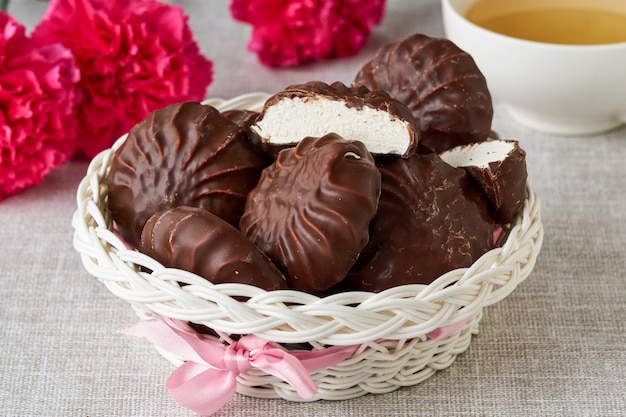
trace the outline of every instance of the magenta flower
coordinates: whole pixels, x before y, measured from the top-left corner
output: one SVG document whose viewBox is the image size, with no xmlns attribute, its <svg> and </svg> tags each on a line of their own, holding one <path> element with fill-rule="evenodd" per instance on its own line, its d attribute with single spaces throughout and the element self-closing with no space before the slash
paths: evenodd
<svg viewBox="0 0 626 417">
<path fill-rule="evenodd" d="M 383 19 L 385 0 L 232 0 L 230 7 L 231 13 L 234 18 L 243 22 L 249 23 L 253 26 L 251 39 L 248 45 L 249 50 L 257 54 L 260 60 L 264 65 L 276 67 L 281 66 L 293 66 L 307 62 L 354 55 L 362 49 L 368 40 L 372 27 Z"/>
<path fill-rule="evenodd" d="M 73 151 L 76 138 L 76 123 L 72 114 L 80 95 L 76 87 L 79 77 L 71 52 L 57 43 L 39 47 L 25 35 L 25 28 L 6 13 L 0 11 L 0 201 L 41 182 L 50 171 L 66 163 Z"/>
<path fill-rule="evenodd" d="M 203 100 L 213 77 L 212 62 L 201 54 L 181 7 L 164 4 L 155 0 L 52 0 L 42 20 L 33 33 L 33 38 L 41 44 L 59 42 L 73 52 L 81 72 L 80 88 L 83 94 L 83 101 L 76 113 L 79 125 L 79 137 L 75 154 L 90 158 L 109 146 L 120 136 L 154 110 L 176 102 Z"/>
</svg>

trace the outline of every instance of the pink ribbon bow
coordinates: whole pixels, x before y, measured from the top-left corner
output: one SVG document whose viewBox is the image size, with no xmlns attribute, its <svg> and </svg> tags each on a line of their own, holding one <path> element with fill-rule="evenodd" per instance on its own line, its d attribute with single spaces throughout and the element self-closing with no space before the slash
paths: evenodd
<svg viewBox="0 0 626 417">
<path fill-rule="evenodd" d="M 140 322 L 122 330 L 121 333 L 142 338 L 167 351 L 183 358 L 187 361 L 177 368 L 169 377 L 166 383 L 167 388 L 176 402 L 200 415 L 209 415 L 219 410 L 236 392 L 236 376 L 255 368 L 282 379 L 294 387 L 299 395 L 304 399 L 313 397 L 318 390 L 308 371 L 329 367 L 341 362 L 354 353 L 358 346 L 335 346 L 322 350 L 290 353 L 283 349 L 253 335 L 248 335 L 229 345 L 205 338 L 192 331 L 185 328 L 175 321 L 166 319 L 160 320 L 154 319 Z"/>
</svg>

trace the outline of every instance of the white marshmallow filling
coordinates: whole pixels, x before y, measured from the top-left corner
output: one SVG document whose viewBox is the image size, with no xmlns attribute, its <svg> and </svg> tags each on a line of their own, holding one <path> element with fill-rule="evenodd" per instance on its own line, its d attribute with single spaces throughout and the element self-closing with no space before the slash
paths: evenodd
<svg viewBox="0 0 626 417">
<path fill-rule="evenodd" d="M 454 167 L 463 167 L 474 166 L 480 168 L 488 168 L 490 163 L 505 160 L 508 156 L 515 148 L 515 143 L 508 141 L 494 140 L 468 145 L 458 146 L 440 154 L 440 156 L 445 162 Z"/>
<path fill-rule="evenodd" d="M 320 137 L 330 133 L 335 133 L 347 140 L 357 140 L 363 142 L 371 154 L 391 154 L 404 155 L 411 146 L 414 140 L 410 123 L 395 117 L 388 112 L 365 106 L 359 109 L 348 107 L 343 101 L 320 97 L 312 99 L 296 97 L 283 99 L 266 108 L 261 119 L 251 128 L 266 142 L 279 145 L 296 143 L 305 137 Z"/>
</svg>

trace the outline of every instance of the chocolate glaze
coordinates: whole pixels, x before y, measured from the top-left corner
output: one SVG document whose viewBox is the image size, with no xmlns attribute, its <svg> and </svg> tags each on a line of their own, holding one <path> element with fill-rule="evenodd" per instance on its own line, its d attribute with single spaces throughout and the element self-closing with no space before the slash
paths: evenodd
<svg viewBox="0 0 626 417">
<path fill-rule="evenodd" d="M 234 283 L 255 285 L 268 291 L 287 288 L 287 280 L 271 261 L 238 230 L 211 212 L 197 207 L 179 206 L 156 213 L 148 219 L 141 235 L 141 251 L 167 267 L 177 268 L 192 272 L 216 284 L 229 282 Z"/>
<path fill-rule="evenodd" d="M 376 212 L 380 189 L 380 173 L 374 163 L 374 159 L 361 142 L 345 140 L 334 133 L 318 138 L 306 137 L 295 147 L 281 151 L 275 163 L 264 171 L 257 187 L 250 192 L 240 224 L 240 230 L 278 265 L 287 277 L 290 287 L 300 291 L 317 292 L 325 290 L 343 279 L 368 241 L 368 225 Z"/>
<path fill-rule="evenodd" d="M 197 207 L 180 206 L 157 213 L 149 218 L 142 232 L 140 251 L 153 258 L 167 267 L 179 268 L 194 273 L 216 284 L 223 283 L 236 283 L 253 285 L 268 290 L 287 289 L 285 278 L 275 265 L 238 230 L 211 212 Z"/>
<path fill-rule="evenodd" d="M 236 226 L 243 211 L 247 194 L 256 184 L 264 165 L 263 159 L 250 142 L 241 128 L 225 118 L 213 107 L 192 102 L 172 105 L 154 112 L 130 130 L 127 140 L 114 154 L 108 178 L 109 190 L 108 206 L 120 232 L 129 244 L 138 246 L 142 227 L 151 215 L 166 208 L 186 205 L 206 208 Z"/>
<path fill-rule="evenodd" d="M 249 129 L 256 121 L 259 116 L 259 112 L 249 110 L 241 109 L 234 109 L 222 112 L 222 116 L 226 118 L 239 126 L 245 129 Z"/>
<path fill-rule="evenodd" d="M 262 155 L 264 152 L 260 137 L 253 131 L 249 128 L 255 123 L 259 116 L 258 112 L 248 110 L 236 109 L 222 112 L 222 116 L 236 124 L 243 130 L 249 140 Z"/>
<path fill-rule="evenodd" d="M 488 206 L 480 191 L 473 185 L 465 170 L 449 166 L 437 154 L 415 155 L 408 159 L 387 157 L 375 159 L 382 174 L 382 189 L 378 211 L 370 226 L 370 239 L 357 263 L 347 275 L 352 287 L 361 290 L 378 292 L 396 286 L 408 284 L 428 284 L 445 272 L 461 267 L 468 267 L 479 257 L 493 247 L 494 223 L 489 212 Z"/>
<path fill-rule="evenodd" d="M 268 108 L 285 99 L 301 98 L 313 100 L 323 98 L 341 101 L 349 108 L 353 108 L 359 110 L 365 107 L 369 107 L 375 110 L 389 113 L 391 117 L 402 120 L 414 127 L 415 121 L 412 112 L 408 109 L 406 105 L 392 97 L 387 92 L 380 90 L 371 91 L 368 87 L 360 86 L 350 87 L 341 82 L 336 82 L 329 84 L 319 81 L 311 81 L 306 83 L 291 85 L 270 97 L 266 102 L 259 118 L 257 122 L 262 120 L 264 113 Z M 404 156 L 413 154 L 417 146 L 417 137 L 412 129 L 408 131 L 412 138 L 412 142 Z"/>
<path fill-rule="evenodd" d="M 247 110 L 230 110 L 222 113 L 227 118 L 242 127 L 250 140 L 258 151 L 265 157 L 267 165 L 271 164 L 276 158 L 279 152 L 283 149 L 295 146 L 295 144 L 286 144 L 282 145 L 269 143 L 265 141 L 251 128 L 260 117 L 260 113 Z"/>
<path fill-rule="evenodd" d="M 492 101 L 485 78 L 470 55 L 460 49 L 452 42 L 446 39 L 438 39 L 419 34 L 415 34 L 401 41 L 388 44 L 379 49 L 371 60 L 362 67 L 355 77 L 353 85 L 385 90 L 393 97 L 407 105 L 415 117 L 420 153 L 441 152 L 457 145 L 485 140 L 490 132 L 493 115 Z"/>
</svg>

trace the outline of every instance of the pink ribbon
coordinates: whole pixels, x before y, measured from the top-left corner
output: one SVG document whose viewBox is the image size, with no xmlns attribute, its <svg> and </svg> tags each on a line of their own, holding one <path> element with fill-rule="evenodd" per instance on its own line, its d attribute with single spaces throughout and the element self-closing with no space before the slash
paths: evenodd
<svg viewBox="0 0 626 417">
<path fill-rule="evenodd" d="M 294 387 L 299 395 L 304 399 L 313 397 L 317 391 L 317 387 L 310 375 L 309 371 L 330 367 L 343 361 L 355 352 L 358 346 L 336 346 L 317 351 L 289 352 L 253 335 L 247 335 L 230 345 L 202 337 L 193 331 L 185 328 L 175 321 L 166 319 L 160 320 L 154 319 L 140 322 L 122 330 L 121 333 L 142 338 L 167 351 L 184 358 L 185 362 L 170 375 L 166 383 L 166 387 L 176 402 L 200 415 L 209 415 L 219 410 L 236 392 L 236 376 L 255 368 L 282 379 Z"/>
<path fill-rule="evenodd" d="M 194 331 L 183 327 L 178 321 L 166 318 L 141 321 L 119 332 L 141 338 L 185 360 L 167 379 L 166 386 L 176 402 L 200 415 L 208 415 L 213 414 L 229 401 L 236 391 L 236 376 L 256 368 L 282 379 L 294 387 L 299 395 L 305 399 L 313 397 L 317 391 L 317 387 L 310 375 L 309 371 L 331 367 L 345 360 L 357 350 L 358 345 L 348 346 L 335 346 L 321 350 L 289 352 L 253 335 L 247 335 L 229 345 L 201 336 Z M 443 340 L 463 327 L 471 319 L 467 319 L 451 325 L 439 328 L 427 334 L 430 339 Z"/>
<path fill-rule="evenodd" d="M 438 341 L 443 340 L 447 338 L 459 330 L 472 319 L 468 318 L 461 321 L 450 325 L 441 327 L 434 330 L 425 335 L 429 338 Z"/>
<path fill-rule="evenodd" d="M 504 231 L 503 227 L 500 225 L 496 225 L 493 232 L 493 242 L 497 244 L 498 240 Z"/>
</svg>

